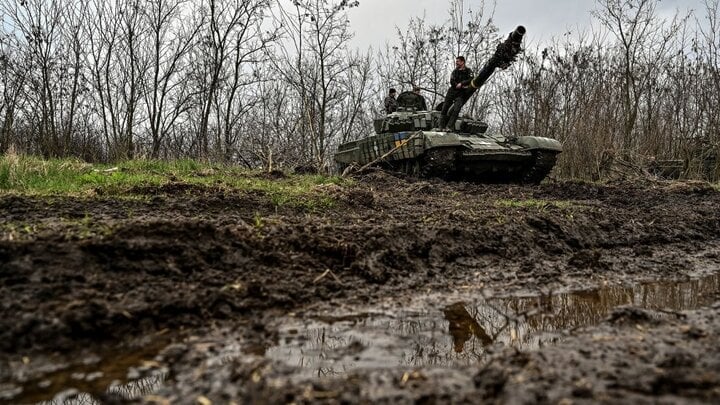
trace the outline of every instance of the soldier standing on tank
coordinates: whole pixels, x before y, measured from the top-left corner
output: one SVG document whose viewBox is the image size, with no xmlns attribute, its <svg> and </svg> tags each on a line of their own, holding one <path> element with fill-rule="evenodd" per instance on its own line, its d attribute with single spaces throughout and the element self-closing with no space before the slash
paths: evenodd
<svg viewBox="0 0 720 405">
<path fill-rule="evenodd" d="M 396 111 L 398 108 L 398 104 L 396 98 L 396 91 L 393 87 L 389 91 L 389 95 L 385 98 L 384 103 L 385 113 L 389 114 Z"/>
<path fill-rule="evenodd" d="M 440 121 L 440 128 L 447 127 L 454 131 L 454 126 L 461 109 L 476 89 L 469 86 L 473 78 L 473 73 L 471 69 L 467 67 L 463 56 L 457 56 L 456 61 L 456 69 L 451 73 L 450 82 L 451 85 L 446 94 L 442 109 Z"/>
</svg>

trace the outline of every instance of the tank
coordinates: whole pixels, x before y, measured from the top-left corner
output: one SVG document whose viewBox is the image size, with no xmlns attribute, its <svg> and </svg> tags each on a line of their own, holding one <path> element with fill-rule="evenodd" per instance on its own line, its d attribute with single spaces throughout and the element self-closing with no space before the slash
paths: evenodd
<svg viewBox="0 0 720 405">
<path fill-rule="evenodd" d="M 555 164 L 557 155 L 562 152 L 562 145 L 555 139 L 532 136 L 506 136 L 487 134 L 488 125 L 482 121 L 467 117 L 459 118 L 452 128 L 438 128 L 441 121 L 441 113 L 438 109 L 431 111 L 422 110 L 418 107 L 424 104 L 420 96 L 411 92 L 403 92 L 398 97 L 398 110 L 374 121 L 375 133 L 365 138 L 340 144 L 334 158 L 340 173 L 350 166 L 374 165 L 416 176 L 479 182 L 510 182 L 536 184 L 541 182 L 551 171 Z M 505 68 L 515 61 L 525 29 L 521 25 L 499 44 L 494 54 L 469 85 L 473 88 L 480 88 L 497 68 Z"/>
</svg>

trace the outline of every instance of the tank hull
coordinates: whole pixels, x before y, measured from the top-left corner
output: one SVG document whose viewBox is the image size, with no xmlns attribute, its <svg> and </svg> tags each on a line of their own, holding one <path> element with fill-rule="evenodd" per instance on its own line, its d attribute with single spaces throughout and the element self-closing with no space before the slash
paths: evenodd
<svg viewBox="0 0 720 405">
<path fill-rule="evenodd" d="M 473 128 L 480 128 L 479 133 L 452 132 L 422 129 L 417 130 L 382 133 L 340 145 L 334 158 L 341 173 L 348 165 L 363 166 L 374 163 L 385 168 L 423 177 L 437 177 L 449 180 L 458 180 L 478 182 L 489 182 L 539 183 L 548 175 L 554 166 L 557 154 L 562 152 L 562 145 L 554 139 L 527 136 L 510 138 L 487 135 L 483 132 L 488 126 L 477 125 Z M 458 124 L 460 131 L 465 123 Z M 406 121 L 413 121 L 407 117 L 402 118 Z M 424 111 L 421 116 L 428 116 Z"/>
</svg>

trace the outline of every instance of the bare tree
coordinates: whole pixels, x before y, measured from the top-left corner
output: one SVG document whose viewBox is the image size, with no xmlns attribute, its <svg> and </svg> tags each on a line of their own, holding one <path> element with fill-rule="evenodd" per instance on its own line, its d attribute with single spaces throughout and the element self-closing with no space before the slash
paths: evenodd
<svg viewBox="0 0 720 405">
<path fill-rule="evenodd" d="M 190 16 L 184 16 L 189 11 L 184 7 L 191 6 L 189 0 L 149 0 L 143 10 L 143 17 L 149 29 L 149 68 L 146 77 L 143 77 L 144 84 L 143 88 L 144 102 L 147 112 L 151 142 L 150 157 L 158 158 L 164 141 L 181 115 L 189 108 L 190 100 L 192 96 L 184 76 L 187 62 L 186 57 L 203 24 L 202 15 L 190 8 Z"/>
<path fill-rule="evenodd" d="M 86 50 L 85 57 L 91 79 L 91 87 L 94 95 L 93 108 L 97 113 L 102 124 L 101 132 L 103 136 L 105 145 L 109 149 L 115 143 L 119 129 L 114 110 L 113 97 L 114 93 L 111 89 L 111 76 L 114 69 L 114 56 L 119 34 L 119 20 L 112 4 L 101 0 L 92 0 L 89 9 L 89 14 L 85 28 L 89 41 L 88 47 Z"/>
<path fill-rule="evenodd" d="M 84 56 L 88 68 L 94 94 L 94 106 L 102 123 L 102 132 L 106 143 L 108 158 L 112 160 L 132 158 L 136 154 L 135 133 L 145 116 L 140 112 L 140 103 L 143 97 L 142 83 L 149 66 L 147 51 L 148 31 L 143 22 L 140 0 L 134 0 L 129 3 L 122 1 L 111 3 L 96 0 L 88 10 L 90 14 L 87 19 L 86 33 L 89 42 Z"/>
<path fill-rule="evenodd" d="M 617 37 L 619 55 L 617 75 L 621 78 L 621 97 L 620 102 L 623 109 L 623 124 L 620 139 L 622 151 L 631 152 L 635 137 L 633 133 L 636 127 L 642 97 L 657 79 L 659 64 L 655 62 L 666 57 L 671 48 L 672 42 L 685 19 L 676 15 L 670 25 L 659 19 L 656 11 L 658 0 L 600 0 L 600 9 L 593 14 Z"/>
<path fill-rule="evenodd" d="M 301 109 L 292 89 L 283 82 L 274 80 L 262 80 L 250 89 L 250 93 L 257 102 L 250 107 L 250 112 L 246 115 L 243 127 L 245 131 L 244 136 L 238 141 L 237 148 L 238 153 L 236 157 L 240 162 L 249 168 L 261 167 L 266 170 L 270 170 L 274 167 L 283 166 L 285 162 L 296 162 L 300 159 L 299 152 L 298 137 L 288 136 L 297 132 L 301 121 Z M 258 70 L 266 71 L 274 68 L 269 63 L 259 64 Z"/>
<path fill-rule="evenodd" d="M 261 25 L 264 19 L 264 13 L 269 6 L 269 2 L 259 2 L 247 5 L 246 14 L 249 18 L 235 34 L 232 40 L 231 62 L 228 71 L 228 77 L 218 108 L 218 120 L 220 124 L 217 143 L 224 161 L 230 161 L 240 134 L 238 123 L 249 111 L 256 101 L 255 98 L 242 99 L 240 91 L 247 86 L 256 85 L 259 81 L 267 80 L 256 67 L 262 59 L 263 51 L 267 48 L 268 44 L 277 40 L 279 34 L 276 30 L 264 32 Z M 247 65 L 255 67 L 248 70 Z"/>
<path fill-rule="evenodd" d="M 122 115 L 120 141 L 117 145 L 116 158 L 133 158 L 135 154 L 134 133 L 137 118 L 138 105 L 142 95 L 142 79 L 145 75 L 148 68 L 148 62 L 141 53 L 144 49 L 143 45 L 147 38 L 147 31 L 142 19 L 141 0 L 132 0 L 128 3 L 123 4 L 120 14 L 120 31 L 121 35 L 120 64 L 122 71 L 117 88 L 121 91 L 124 114 Z"/>
<path fill-rule="evenodd" d="M 2 98 L 0 101 L 0 117 L 2 117 L 2 126 L 0 129 L 0 153 L 4 153 L 11 145 L 18 146 L 18 140 L 14 136 L 14 128 L 17 116 L 17 111 L 22 108 L 22 103 L 24 99 L 22 97 L 27 75 L 27 62 L 23 60 L 23 56 L 18 52 L 18 48 L 14 36 L 4 35 L 0 39 L 0 84 L 2 87 Z"/>
<path fill-rule="evenodd" d="M 720 178 L 720 116 L 716 113 L 720 108 L 720 0 L 705 0 L 705 24 L 697 22 L 698 37 L 693 44 L 693 51 L 699 55 L 699 70 L 702 74 L 699 85 L 695 89 L 701 92 L 698 96 L 700 105 L 699 110 L 699 115 L 702 128 L 702 143 L 700 153 L 689 151 L 685 156 L 690 162 L 693 155 L 700 155 L 701 159 L 696 165 L 702 165 L 705 172 L 709 172 L 711 180 Z M 701 167 L 695 170 L 700 171 Z"/>
<path fill-rule="evenodd" d="M 383 91 L 390 87 L 399 87 L 406 90 L 415 85 L 426 90 L 426 96 L 430 98 L 430 106 L 436 105 L 442 98 L 448 84 L 449 68 L 454 60 L 447 50 L 447 27 L 439 25 L 427 25 L 424 19 L 417 18 L 409 20 L 408 29 L 404 32 L 397 28 L 398 43 L 391 47 L 388 43 L 378 57 L 378 74 L 385 85 Z"/>
<path fill-rule="evenodd" d="M 286 47 L 281 47 L 279 59 L 286 62 L 287 69 L 283 69 L 278 64 L 277 69 L 284 79 L 295 88 L 300 98 L 302 111 L 301 141 L 307 162 L 321 168 L 327 163 L 329 148 L 332 138 L 337 135 L 338 127 L 332 121 L 332 110 L 346 98 L 339 85 L 341 77 L 346 74 L 355 62 L 347 51 L 347 44 L 351 36 L 344 10 L 348 7 L 357 6 L 358 2 L 344 0 L 331 4 L 322 0 L 294 1 L 294 10 L 280 9 L 280 19 L 288 42 Z"/>
<path fill-rule="evenodd" d="M 61 93 L 61 102 L 67 99 L 67 108 L 61 108 L 61 115 L 60 119 L 63 126 L 62 134 L 63 138 L 61 155 L 66 156 L 72 153 L 73 145 L 74 127 L 80 94 L 85 90 L 84 61 L 84 50 L 87 45 L 87 37 L 83 35 L 83 28 L 87 16 L 80 2 L 68 1 L 62 11 L 64 19 L 61 29 L 63 34 L 65 53 L 69 57 L 66 66 L 62 68 L 60 77 L 62 89 L 68 91 L 67 95 Z M 69 75 L 70 85 L 68 87 L 63 79 Z"/>
<path fill-rule="evenodd" d="M 269 6 L 269 0 L 236 0 L 228 1 L 208 0 L 202 9 L 206 16 L 207 24 L 201 36 L 202 40 L 197 46 L 196 56 L 202 64 L 196 75 L 199 82 L 200 119 L 198 127 L 197 147 L 201 156 L 207 157 L 209 153 L 210 137 L 209 138 L 210 121 L 214 105 L 216 114 L 215 133 L 217 139 L 222 131 L 227 138 L 232 135 L 233 119 L 229 113 L 238 89 L 242 84 L 240 80 L 245 64 L 251 61 L 270 39 L 261 35 L 260 25 L 264 12 Z M 228 82 L 229 84 L 222 112 L 219 97 L 223 97 L 219 93 Z M 219 120 L 225 120 L 225 125 L 221 124 Z"/>
<path fill-rule="evenodd" d="M 367 134 L 372 126 L 372 120 L 374 116 L 374 112 L 371 107 L 373 102 L 372 83 L 373 79 L 372 74 L 372 59 L 369 53 L 364 56 L 357 53 L 349 58 L 355 62 L 343 77 L 340 85 L 347 97 L 345 101 L 338 106 L 338 118 L 337 120 L 339 137 L 338 142 L 346 142 L 355 138 L 361 134 Z"/>
<path fill-rule="evenodd" d="M 62 4 L 56 0 L 47 2 L 43 0 L 30 0 L 19 2 L 2 2 L 2 11 L 8 19 L 3 23 L 8 25 L 15 36 L 20 49 L 24 53 L 28 63 L 28 96 L 30 103 L 38 107 L 36 112 L 28 111 L 36 117 L 32 120 L 36 126 L 35 140 L 41 154 L 48 156 L 57 156 L 59 143 L 57 124 L 56 108 L 58 63 L 62 60 L 60 53 L 61 29 L 61 18 Z"/>
</svg>

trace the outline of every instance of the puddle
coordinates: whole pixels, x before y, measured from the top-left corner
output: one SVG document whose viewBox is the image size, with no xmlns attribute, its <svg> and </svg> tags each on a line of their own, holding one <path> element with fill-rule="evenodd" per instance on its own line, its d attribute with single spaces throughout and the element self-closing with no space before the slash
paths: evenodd
<svg viewBox="0 0 720 405">
<path fill-rule="evenodd" d="M 300 368 L 298 375 L 307 377 L 341 374 L 355 369 L 403 367 L 451 367 L 482 363 L 493 346 L 502 344 L 524 350 L 530 350 L 558 342 L 567 330 L 599 323 L 617 306 L 630 305 L 666 312 L 699 308 L 713 303 L 720 291 L 720 274 L 682 283 L 649 283 L 630 288 L 614 286 L 595 290 L 547 296 L 499 298 L 485 299 L 470 295 L 429 308 L 414 304 L 409 308 L 392 311 L 318 316 L 315 320 L 290 319 L 280 327 L 278 344 L 265 350 L 266 357 Z"/>
<path fill-rule="evenodd" d="M 63 404 L 100 404 L 98 397 L 102 394 L 111 394 L 116 398 L 124 400 L 134 400 L 155 392 L 168 378 L 167 368 L 152 360 L 169 342 L 169 338 L 163 338 L 141 348 L 130 349 L 126 348 L 106 353 L 99 357 L 91 357 L 81 360 L 81 364 L 75 364 L 47 374 L 41 378 L 27 382 L 22 387 L 16 386 L 16 394 L 10 397 L 14 403 Z"/>
<path fill-rule="evenodd" d="M 666 312 L 699 308 L 713 303 L 720 293 L 720 274 L 682 283 L 651 283 L 628 288 L 614 286 L 595 290 L 547 296 L 492 298 L 486 299 L 468 291 L 450 296 L 419 297 L 401 309 L 378 303 L 366 312 L 318 314 L 314 317 L 302 319 L 289 318 L 282 321 L 277 344 L 253 354 L 276 360 L 298 368 L 292 375 L 296 378 L 344 374 L 352 370 L 400 367 L 456 367 L 483 363 L 490 352 L 500 346 L 510 346 L 523 350 L 531 350 L 560 341 L 568 330 L 599 323 L 617 306 L 629 305 L 658 310 L 658 316 L 674 316 Z M 13 403 L 76 404 L 97 404 L 102 393 L 111 393 L 124 400 L 132 401 L 157 391 L 169 378 L 167 368 L 152 359 L 172 340 L 166 336 L 140 349 L 120 348 L 96 358 L 89 358 L 55 372 L 47 371 L 42 378 L 18 385 L 0 385 L 0 403 L 11 399 Z M 217 361 L 247 356 L 240 345 L 229 345 L 218 353 Z M 28 358 L 29 368 L 34 361 Z"/>
</svg>

